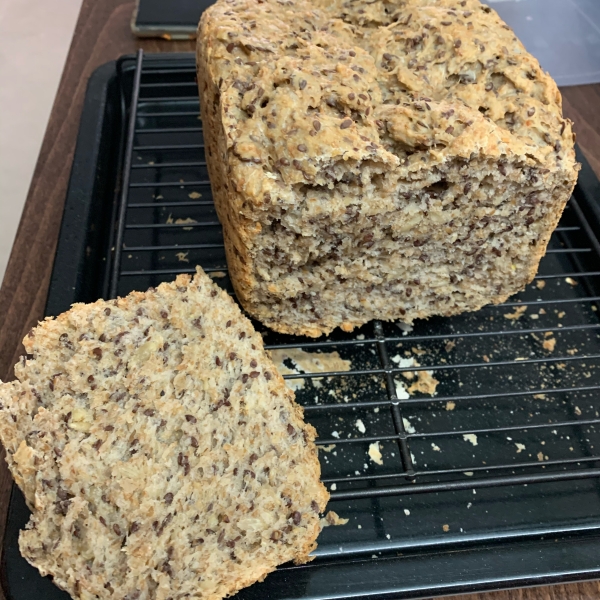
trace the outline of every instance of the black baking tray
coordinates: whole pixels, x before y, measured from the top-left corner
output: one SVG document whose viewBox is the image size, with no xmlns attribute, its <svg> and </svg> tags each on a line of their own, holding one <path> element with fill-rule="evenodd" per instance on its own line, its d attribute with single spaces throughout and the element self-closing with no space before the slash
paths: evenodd
<svg viewBox="0 0 600 600">
<path fill-rule="evenodd" d="M 578 156 L 583 165 L 577 186 L 534 283 L 504 305 L 457 317 L 416 322 L 411 332 L 392 324 L 371 323 L 350 334 L 339 332 L 318 341 L 273 334 L 257 324 L 268 347 L 297 347 L 313 351 L 337 351 L 352 362 L 352 371 L 316 381 L 308 379 L 296 395 L 324 444 L 336 443 L 333 451 L 321 454 L 323 479 L 333 496 L 328 507 L 349 520 L 348 525 L 323 529 L 314 562 L 301 566 L 284 565 L 262 582 L 239 592 L 238 598 L 340 599 L 345 598 L 414 598 L 600 578 L 600 349 L 598 303 L 600 296 L 600 184 L 582 155 Z M 209 226 L 215 219 L 205 167 L 192 55 L 131 56 L 102 66 L 92 75 L 88 87 L 45 314 L 57 315 L 73 304 L 156 285 L 200 264 L 231 292 L 218 224 Z M 68 598 L 18 554 L 18 534 L 30 515 L 16 486 L 12 492 L 2 556 L 2 584 L 8 600 Z M 390 390 L 384 385 L 388 374 L 406 383 L 393 359 L 409 353 L 440 380 L 435 398 L 417 394 L 397 404 L 404 420 L 399 431 L 392 426 Z M 370 462 L 367 451 L 371 439 L 382 440 L 384 465 Z M 542 349 L 545 331 L 558 341 L 553 352 Z M 527 304 L 528 310 L 518 320 L 505 318 Z M 366 436 L 355 427 L 357 418 L 365 424 Z M 133 112 L 135 129 L 128 128 Z"/>
</svg>

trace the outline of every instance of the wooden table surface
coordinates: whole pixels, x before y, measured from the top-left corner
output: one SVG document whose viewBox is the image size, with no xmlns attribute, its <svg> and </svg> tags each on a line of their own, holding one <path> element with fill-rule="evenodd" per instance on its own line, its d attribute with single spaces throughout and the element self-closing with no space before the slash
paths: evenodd
<svg viewBox="0 0 600 600">
<path fill-rule="evenodd" d="M 21 340 L 28 330 L 42 318 L 54 256 L 87 80 L 92 72 L 100 65 L 142 47 L 146 52 L 193 51 L 193 42 L 171 42 L 160 40 L 135 40 L 129 26 L 135 3 L 129 0 L 84 0 L 35 171 L 3 283 L 0 292 L 0 378 L 5 381 L 13 378 L 13 366 L 23 350 Z M 565 115 L 574 120 L 578 142 L 595 171 L 600 177 L 600 84 L 562 89 Z M 464 600 L 600 600 L 600 581 L 575 584 L 517 590 L 455 597 Z M 4 451 L 0 449 L 0 539 L 2 539 L 11 480 L 4 462 Z"/>
</svg>

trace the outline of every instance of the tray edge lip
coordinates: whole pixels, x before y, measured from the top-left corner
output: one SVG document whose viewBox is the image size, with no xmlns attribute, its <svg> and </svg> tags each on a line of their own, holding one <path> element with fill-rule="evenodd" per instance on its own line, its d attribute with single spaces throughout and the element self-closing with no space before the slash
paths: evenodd
<svg viewBox="0 0 600 600">
<path fill-rule="evenodd" d="M 81 248 L 85 242 L 87 233 L 69 213 L 69 208 L 80 208 L 92 196 L 96 178 L 95 173 L 89 173 L 89 163 L 97 164 L 99 144 L 95 142 L 99 139 L 104 121 L 108 96 L 108 87 L 117 75 L 116 66 L 117 61 L 109 61 L 96 68 L 88 81 L 79 127 L 70 175 L 61 220 L 58 239 L 44 311 L 44 316 L 55 316 L 52 305 L 57 292 L 57 286 L 67 284 L 70 296 L 73 302 L 77 302 L 79 272 L 84 261 L 85 252 L 76 252 L 73 248 Z M 81 125 L 89 122 L 94 124 L 90 127 Z M 87 155 L 91 147 L 93 155 Z M 100 98 L 96 98 L 93 94 L 99 94 Z M 75 255 L 76 261 L 71 260 Z"/>
</svg>

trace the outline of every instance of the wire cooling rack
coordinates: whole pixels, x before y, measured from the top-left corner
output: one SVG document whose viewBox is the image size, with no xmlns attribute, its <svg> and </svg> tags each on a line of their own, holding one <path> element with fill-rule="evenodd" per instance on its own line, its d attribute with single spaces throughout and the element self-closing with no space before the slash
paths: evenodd
<svg viewBox="0 0 600 600">
<path fill-rule="evenodd" d="M 349 521 L 345 526 L 324 528 L 314 562 L 301 567 L 283 566 L 264 583 L 242 592 L 244 598 L 272 596 L 286 598 L 413 597 L 593 577 L 600 573 L 600 504 L 600 318 L 600 251 L 596 203 L 589 190 L 598 190 L 598 182 L 587 165 L 531 285 L 504 304 L 449 318 L 435 318 L 416 322 L 413 327 L 375 321 L 350 334 L 339 331 L 318 340 L 276 334 L 255 323 L 269 349 L 278 353 L 307 419 L 317 428 L 323 481 L 331 493 L 330 508 Z M 145 57 L 141 54 L 119 61 L 117 73 L 123 122 L 116 201 L 103 270 L 103 297 L 119 296 L 173 279 L 178 273 L 193 273 L 197 264 L 231 294 L 221 230 L 213 204 L 206 165 L 193 56 Z"/>
<path fill-rule="evenodd" d="M 288 379 L 326 380 L 330 389 L 343 378 L 373 378 L 379 391 L 368 398 L 304 404 L 309 418 L 321 413 L 338 414 L 378 408 L 389 413 L 392 429 L 385 434 L 332 437 L 330 431 L 320 431 L 320 445 L 350 445 L 392 441 L 398 450 L 393 473 L 326 477 L 328 483 L 353 484 L 333 493 L 333 498 L 340 499 L 471 488 L 475 480 L 463 472 L 481 472 L 486 477 L 476 479 L 478 487 L 600 476 L 600 468 L 572 468 L 600 461 L 600 454 L 549 459 L 522 460 L 528 455 L 523 449 L 521 460 L 479 466 L 476 461 L 444 469 L 421 468 L 411 456 L 412 440 L 438 440 L 457 437 L 552 430 L 600 424 L 597 413 L 544 420 L 514 416 L 504 424 L 465 428 L 457 404 L 475 409 L 480 402 L 520 400 L 530 402 L 543 394 L 544 406 L 566 396 L 594 395 L 600 388 L 594 375 L 584 376 L 581 369 L 594 369 L 600 358 L 599 323 L 595 313 L 600 299 L 588 285 L 590 278 L 600 279 L 600 270 L 586 270 L 584 259 L 597 259 L 600 247 L 576 200 L 572 197 L 531 288 L 498 307 L 487 308 L 474 315 L 448 319 L 433 319 L 410 332 L 376 321 L 356 334 L 315 341 L 266 333 L 269 349 L 340 350 L 374 357 L 350 361 L 357 366 L 346 371 L 284 376 Z M 213 204 L 205 159 L 194 67 L 170 69 L 148 67 L 141 58 L 134 83 L 132 114 L 125 153 L 124 183 L 109 295 L 120 295 L 168 280 L 180 273 L 193 273 L 197 263 L 230 291 L 221 230 Z M 403 388 L 411 386 L 410 374 L 425 370 L 445 383 L 464 374 L 478 373 L 498 389 L 484 393 L 448 393 L 399 399 L 396 392 L 398 377 L 404 374 Z M 407 418 L 416 407 L 435 406 L 449 415 L 447 428 L 415 432 Z M 531 384 L 505 391 L 502 378 L 522 382 L 524 374 Z M 456 479 L 414 485 L 422 476 L 450 476 Z M 569 379 L 567 373 L 582 376 L 578 384 L 557 386 L 558 380 Z M 376 480 L 397 483 L 392 486 L 370 488 L 364 485 Z M 531 473 L 510 476 L 499 472 L 527 468 Z M 404 365 L 414 359 L 420 366 L 398 366 L 398 353 Z M 448 350 L 440 356 L 433 348 L 442 344 Z M 540 376 L 540 371 L 554 369 L 558 375 Z M 473 348 L 481 344 L 485 350 L 474 357 Z M 395 482 L 399 477 L 412 483 Z M 570 468 L 548 470 L 548 466 Z M 510 356 L 510 349 L 521 356 Z"/>
</svg>

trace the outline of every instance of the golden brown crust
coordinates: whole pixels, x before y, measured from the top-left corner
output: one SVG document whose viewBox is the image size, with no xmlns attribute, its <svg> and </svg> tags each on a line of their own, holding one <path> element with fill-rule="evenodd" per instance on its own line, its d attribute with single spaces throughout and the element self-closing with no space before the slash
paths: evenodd
<svg viewBox="0 0 600 600">
<path fill-rule="evenodd" d="M 239 212 L 234 209 L 242 203 L 233 185 L 228 179 L 226 138 L 219 112 L 219 91 L 215 81 L 210 75 L 209 57 L 212 52 L 213 44 L 210 33 L 210 20 L 207 14 L 199 23 L 198 38 L 206 41 L 202 53 L 198 44 L 197 65 L 198 83 L 202 97 L 201 108 L 204 127 L 204 140 L 207 163 L 215 205 L 220 220 L 223 226 L 224 242 L 230 276 L 238 299 L 244 306 L 249 302 L 250 274 L 248 266 L 250 262 L 245 241 L 242 237 L 245 232 Z"/>
<path fill-rule="evenodd" d="M 475 0 L 376 0 L 366 5 L 358 0 L 288 1 L 220 0 L 203 14 L 198 39 L 198 70 L 203 118 L 211 155 L 207 156 L 215 200 L 224 229 L 228 261 L 238 298 L 249 313 L 277 331 L 317 336 L 343 325 L 347 331 L 373 318 L 411 320 L 437 314 L 454 314 L 498 302 L 523 288 L 532 277 L 575 183 L 577 171 L 571 123 L 562 117 L 559 89 L 493 10 Z"/>
<path fill-rule="evenodd" d="M 15 368 L 18 381 L 0 385 L 0 438 L 7 452 L 7 462 L 33 513 L 29 524 L 20 537 L 20 550 L 28 561 L 76 598 L 151 598 L 221 598 L 263 578 L 284 561 L 307 562 L 320 528 L 318 512 L 324 510 L 329 495 L 321 483 L 314 428 L 303 421 L 303 412 L 263 348 L 262 340 L 229 296 L 200 271 L 193 279 L 182 274 L 172 283 L 112 301 L 78 304 L 57 318 L 45 320 L 23 340 L 28 355 Z"/>
</svg>

